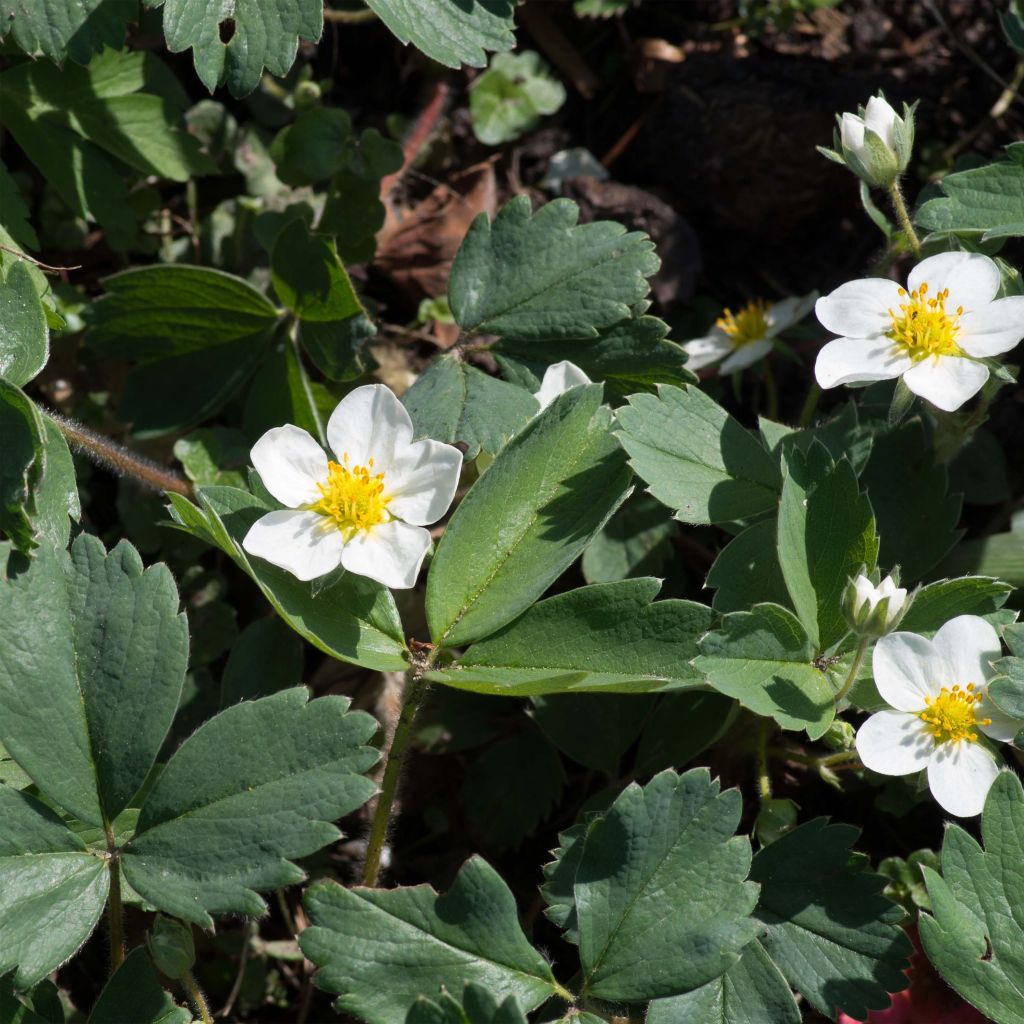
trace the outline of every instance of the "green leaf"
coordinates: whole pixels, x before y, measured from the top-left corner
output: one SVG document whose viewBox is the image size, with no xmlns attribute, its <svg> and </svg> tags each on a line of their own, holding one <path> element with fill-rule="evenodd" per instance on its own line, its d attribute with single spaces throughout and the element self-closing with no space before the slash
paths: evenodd
<svg viewBox="0 0 1024 1024">
<path fill-rule="evenodd" d="M 272 143 L 270 153 L 281 181 L 294 187 L 314 184 L 329 178 L 344 166 L 347 154 L 346 147 L 351 131 L 351 119 L 343 109 L 318 107 L 300 111 L 294 123 L 282 129 Z"/>
<path fill-rule="evenodd" d="M 188 1010 L 176 1005 L 170 994 L 165 991 L 145 949 L 140 946 L 130 952 L 105 985 L 88 1019 L 87 1024 L 123 1024 L 127 1021 L 137 1024 L 190 1024 L 193 1018 Z"/>
<path fill-rule="evenodd" d="M 499 1004 L 487 989 L 478 984 L 468 984 L 463 992 L 463 1000 L 461 1005 L 446 992 L 442 993 L 438 1003 L 422 997 L 414 1003 L 403 1024 L 527 1024 L 527 1019 L 520 1009 L 514 995 L 510 995 Z"/>
<path fill-rule="evenodd" d="M 43 473 L 35 488 L 34 495 L 35 510 L 33 520 L 38 535 L 61 548 L 66 547 L 70 539 L 71 530 L 69 518 L 79 522 L 81 515 L 81 508 L 73 459 L 67 443 L 59 427 L 55 421 L 47 417 L 43 421 L 45 440 Z"/>
<path fill-rule="evenodd" d="M 860 482 L 869 496 L 874 513 L 880 540 L 879 564 L 888 569 L 899 563 L 904 585 L 918 581 L 947 554 L 962 534 L 956 527 L 960 512 L 960 496 L 948 494 L 947 466 L 934 463 L 931 444 L 926 440 L 922 423 L 916 419 L 905 423 L 895 430 L 876 435 L 871 454 Z"/>
<path fill-rule="evenodd" d="M 30 211 L 17 183 L 4 164 L 0 160 L 0 242 L 15 250 L 36 249 L 39 245 L 38 237 L 30 221 Z M 28 269 L 41 293 L 46 287 L 45 279 L 39 270 L 28 263 Z M 0 262 L 10 262 L 8 255 L 4 254 Z"/>
<path fill-rule="evenodd" d="M 741 519 L 775 508 L 782 481 L 776 463 L 756 439 L 716 403 L 696 387 L 679 388 L 662 385 L 657 395 L 635 394 L 617 414 L 619 429 L 617 436 L 630 457 L 632 468 L 647 482 L 650 493 L 675 511 L 676 518 L 689 523 L 717 523 Z"/>
<path fill-rule="evenodd" d="M 806 459 L 796 450 L 789 456 L 779 509 L 778 528 L 778 557 L 793 606 L 812 643 L 819 653 L 829 650 L 850 631 L 841 611 L 841 596 L 848 582 L 865 565 L 868 571 L 874 570 L 879 546 L 871 505 L 861 494 L 853 467 L 845 459 L 834 463 L 823 446 L 812 447 Z"/>
<path fill-rule="evenodd" d="M 301 427 L 317 439 L 324 443 L 324 425 L 309 376 L 303 366 L 294 343 L 281 333 L 273 343 L 270 354 L 254 377 L 245 397 L 242 421 L 243 433 L 253 441 L 269 430 L 287 422 Z"/>
<path fill-rule="evenodd" d="M 311 234 L 305 223 L 295 219 L 277 237 L 271 257 L 272 280 L 279 299 L 299 319 L 299 339 L 312 360 L 325 375 L 334 380 L 348 380 L 360 375 L 363 368 L 361 348 L 376 331 L 358 297 L 331 241 L 323 236 Z"/>
<path fill-rule="evenodd" d="M 514 45 L 513 0 L 367 0 L 367 4 L 403 44 L 411 43 L 429 57 L 445 66 L 457 68 L 464 63 L 478 68 L 486 65 L 486 51 L 509 51 Z"/>
<path fill-rule="evenodd" d="M 200 487 L 211 486 L 226 486 L 245 488 L 246 476 L 244 471 L 249 459 L 250 443 L 241 431 L 223 427 L 212 427 L 194 431 L 176 441 L 174 445 L 174 455 L 181 462 L 185 473 L 192 482 Z"/>
<path fill-rule="evenodd" d="M 196 74 L 211 93 L 218 85 L 226 84 L 234 97 L 243 97 L 257 88 L 265 68 L 271 75 L 282 77 L 288 73 L 296 57 L 299 38 L 312 42 L 319 41 L 323 27 L 323 0 L 225 0 L 213 8 L 204 0 L 143 0 L 147 8 L 163 7 L 163 27 L 167 47 L 173 54 L 192 48 Z M 229 36 L 227 43 L 222 41 L 224 34 Z"/>
<path fill-rule="evenodd" d="M 11 1024 L 64 1024 L 64 1009 L 60 1006 L 60 1016 L 43 1016 L 15 994 L 11 977 L 0 978 L 0 1019 Z"/>
<path fill-rule="evenodd" d="M 694 602 L 679 600 L 654 601 L 661 583 L 652 577 L 584 587 L 541 601 L 499 632 L 471 646 L 454 667 L 429 673 L 428 679 L 475 692 L 523 696 L 590 691 L 595 692 L 636 693 L 698 686 L 702 677 L 688 663 L 697 653 L 697 639 L 711 627 L 711 610 Z"/>
<path fill-rule="evenodd" d="M 681 768 L 723 736 L 731 724 L 738 710 L 735 701 L 722 694 L 711 692 L 666 693 L 659 700 L 640 737 L 635 762 L 635 772 L 641 776 L 655 773 L 667 767 Z"/>
<path fill-rule="evenodd" d="M 145 569 L 136 550 L 123 540 L 108 555 L 98 538 L 83 533 L 68 552 L 43 546 L 27 571 L 0 586 L 0 740 L 42 791 L 83 821 L 100 827 L 122 811 L 146 780 L 177 709 L 188 653 L 187 628 L 173 579 L 164 564 Z"/>
<path fill-rule="evenodd" d="M 579 822 L 558 835 L 559 847 L 552 851 L 554 860 L 543 867 L 545 882 L 541 887 L 541 893 L 546 904 L 545 915 L 563 931 L 563 939 L 578 946 L 579 940 L 574 887 L 577 869 L 584 849 L 583 839 L 587 832 L 588 822 Z"/>
<path fill-rule="evenodd" d="M 834 717 L 834 691 L 824 673 L 814 664 L 815 650 L 800 621 L 784 607 L 768 603 L 755 605 L 749 612 L 733 612 L 724 616 L 721 630 L 710 633 L 700 642 L 701 655 L 694 662 L 695 667 L 706 674 L 709 683 L 716 689 L 734 698 L 756 714 L 773 717 L 784 729 L 805 729 L 813 740 L 823 735 Z"/>
<path fill-rule="evenodd" d="M 33 56 L 43 55 L 60 64 L 67 57 L 80 64 L 87 64 L 93 54 L 99 54 L 107 47 L 118 51 L 124 45 L 127 23 L 137 20 L 138 5 L 136 0 L 81 0 L 75 4 L 51 3 L 46 0 L 22 0 L 10 16 L 0 20 L 0 39 L 10 30 L 14 42 L 27 54 Z"/>
<path fill-rule="evenodd" d="M 567 567 L 574 561 L 628 493 L 629 475 L 623 456 L 610 433 L 611 412 L 601 405 L 601 386 L 593 385 L 574 389 L 562 395 L 509 442 L 457 508 L 436 550 L 427 581 L 426 610 L 432 638 L 439 646 L 459 646 L 490 635 L 528 608 Z"/>
<path fill-rule="evenodd" d="M 909 984 L 904 973 L 912 946 L 900 926 L 903 910 L 882 894 L 886 878 L 863 869 L 863 863 L 851 860 L 851 848 L 859 833 L 856 828 L 819 818 L 795 828 L 758 852 L 749 876 L 762 887 L 755 915 L 768 929 L 757 939 L 789 982 L 820 1012 L 831 1017 L 837 1007 L 856 1019 L 865 1019 L 869 1010 L 889 1007 L 889 993 L 899 991 Z"/>
<path fill-rule="evenodd" d="M 667 515 L 664 506 L 647 495 L 639 494 L 631 496 L 606 524 L 584 552 L 582 567 L 584 576 L 588 583 L 607 583 L 649 575 L 664 576 L 663 569 L 672 553 L 672 541 L 679 530 Z"/>
<path fill-rule="evenodd" d="M 0 437 L 4 437 L 0 450 L 0 530 L 8 536 L 19 550 L 26 553 L 36 546 L 35 531 L 31 519 L 35 512 L 34 490 L 45 468 L 45 453 L 44 448 L 45 426 L 41 415 L 33 402 L 19 389 L 0 377 Z"/>
<path fill-rule="evenodd" d="M 1014 624 L 1006 627 L 1003 632 L 1003 637 L 1014 656 L 1001 658 L 994 662 L 994 667 L 999 674 L 989 685 L 987 694 L 1000 709 L 1012 717 L 1024 720 L 1024 625 Z"/>
<path fill-rule="evenodd" d="M 17 387 L 22 387 L 34 378 L 45 367 L 49 354 L 49 336 L 45 313 L 26 263 L 16 260 L 7 271 L 5 280 L 0 281 L 0 377 Z"/>
<path fill-rule="evenodd" d="M 415 439 L 430 438 L 450 443 L 461 442 L 467 444 L 466 460 L 474 460 L 481 450 L 495 455 L 510 437 L 538 412 L 539 405 L 534 397 L 521 388 L 497 379 L 451 356 L 443 356 L 433 362 L 401 399 L 413 421 Z"/>
<path fill-rule="evenodd" d="M 643 300 L 649 289 L 647 278 L 660 267 L 652 242 L 642 232 L 627 233 L 621 225 L 606 220 L 577 226 L 579 210 L 574 202 L 558 198 L 532 213 L 529 198 L 520 195 L 508 203 L 492 222 L 482 213 L 473 222 L 454 260 L 449 285 L 449 302 L 455 319 L 465 332 L 497 334 L 508 340 L 597 338 L 599 331 L 630 316 L 632 307 Z"/>
<path fill-rule="evenodd" d="M 1024 235 L 1024 162 L 1018 158 L 1000 161 L 947 175 L 938 182 L 945 196 L 925 201 L 915 214 L 915 221 L 928 230 L 940 235 L 957 234 L 986 241 Z"/>
<path fill-rule="evenodd" d="M 222 405 L 251 373 L 261 356 L 269 350 L 278 315 L 275 306 L 244 280 L 213 269 L 184 266 L 155 266 L 120 273 L 104 280 L 108 294 L 93 305 L 93 324 L 86 341 L 90 347 L 109 358 L 138 360 L 140 364 L 129 374 L 122 402 L 121 416 L 134 423 L 135 434 L 156 435 L 204 419 Z"/>
<path fill-rule="evenodd" d="M 376 789 L 362 774 L 376 762 L 378 753 L 364 745 L 378 728 L 374 718 L 362 712 L 350 712 L 347 698 L 327 697 L 308 702 L 308 693 L 301 687 L 228 708 L 200 727 L 173 755 L 143 802 L 134 838 L 124 847 L 122 861 L 125 877 L 138 893 L 163 911 L 206 928 L 212 927 L 211 912 L 261 915 L 267 908 L 257 893 L 301 881 L 305 875 L 290 859 L 311 854 L 341 837 L 332 822 L 362 805 Z"/>
<path fill-rule="evenodd" d="M 173 517 L 185 530 L 223 550 L 253 579 L 275 610 L 299 635 L 330 656 L 380 671 L 403 670 L 407 665 L 401 623 L 389 590 L 363 577 L 347 574 L 314 595 L 312 584 L 299 581 L 289 573 L 259 559 L 250 559 L 240 544 L 252 523 L 271 509 L 257 497 L 239 489 L 215 487 L 200 490 L 201 510 L 179 495 L 170 495 Z"/>
<path fill-rule="evenodd" d="M 779 560 L 777 519 L 773 517 L 752 524 L 736 536 L 720 551 L 707 576 L 706 585 L 717 589 L 712 604 L 715 610 L 722 613 L 745 610 L 757 603 L 772 603 L 789 607 L 791 603 Z"/>
<path fill-rule="evenodd" d="M 1024 894 L 1019 883 L 1019 870 L 1024 850 L 1024 790 L 1014 773 L 1000 773 L 988 794 L 980 823 L 985 849 L 958 825 L 947 825 L 942 852 L 942 877 L 930 869 L 923 869 L 932 905 L 932 915 L 920 914 L 919 927 L 924 950 L 946 982 L 995 1024 L 1022 1024 L 1024 1020 L 1024 970 L 1019 953 L 1024 941 Z"/>
<path fill-rule="evenodd" d="M 226 707 L 241 701 L 259 698 L 299 684 L 303 676 L 303 647 L 301 638 L 277 617 L 255 620 L 245 628 L 232 648 L 225 665 L 221 682 L 221 706 Z"/>
<path fill-rule="evenodd" d="M 739 961 L 720 977 L 691 992 L 668 999 L 656 1000 L 650 1005 L 645 1024 L 678 1024 L 691 1021 L 703 1024 L 800 1024 L 801 1014 L 785 979 L 758 941 L 746 946 Z"/>
<path fill-rule="evenodd" d="M 320 968 L 315 977 L 318 987 L 338 995 L 336 1009 L 358 1016 L 369 1024 L 400 1024 L 419 996 L 443 988 L 458 992 L 469 982 L 483 985 L 496 1000 L 513 996 L 527 1012 L 554 995 L 567 995 L 556 982 L 546 961 L 530 944 L 520 928 L 514 897 L 498 874 L 477 856 L 464 863 L 447 894 L 440 895 L 427 885 L 389 890 L 344 887 L 332 882 L 318 882 L 307 890 L 304 903 L 314 924 L 300 935 L 300 945 L 305 955 Z"/>
<path fill-rule="evenodd" d="M 492 146 L 512 141 L 534 128 L 542 116 L 555 113 L 565 103 L 566 91 L 561 82 L 553 76 L 548 65 L 535 51 L 523 51 L 518 53 L 503 53 L 493 57 L 487 70 L 472 85 L 469 102 L 473 131 L 479 141 Z"/>
<path fill-rule="evenodd" d="M 72 956 L 87 940 L 104 910 L 110 880 L 105 861 L 91 852 L 54 812 L 30 795 L 0 785 L 0 969 L 0 975 L 15 970 L 14 982 L 20 989 L 32 986 Z"/>
<path fill-rule="evenodd" d="M 997 577 L 1017 587 L 1024 586 L 1024 533 L 1017 531 L 999 533 L 961 543 L 941 562 L 936 571 L 936 575 L 957 575 L 965 573 Z"/>
<path fill-rule="evenodd" d="M 692 990 L 721 975 L 739 960 L 739 951 L 756 935 L 757 924 L 749 915 L 757 900 L 757 887 L 744 880 L 751 865 L 748 838 L 734 836 L 742 808 L 740 793 L 734 789 L 721 794 L 706 769 L 695 769 L 680 776 L 668 770 L 642 788 L 632 783 L 587 831 L 574 885 L 584 994 L 603 999 L 633 1001 L 669 996 Z"/>
<path fill-rule="evenodd" d="M 944 623 L 957 616 L 966 614 L 984 616 L 996 611 L 1004 605 L 1013 588 L 1010 584 L 988 577 L 975 577 L 969 576 L 929 583 L 917 590 L 899 626 L 901 630 L 913 633 L 929 633 L 938 630 Z"/>
</svg>

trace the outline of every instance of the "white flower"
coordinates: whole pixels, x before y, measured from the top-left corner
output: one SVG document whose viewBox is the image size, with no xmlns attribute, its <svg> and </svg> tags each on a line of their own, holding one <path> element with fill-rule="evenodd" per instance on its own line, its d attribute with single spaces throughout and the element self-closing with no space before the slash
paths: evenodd
<svg viewBox="0 0 1024 1024">
<path fill-rule="evenodd" d="M 333 461 L 306 431 L 291 424 L 271 429 L 258 440 L 251 453 L 252 462 L 268 491 L 288 509 L 268 513 L 252 525 L 242 543 L 245 550 L 290 572 L 300 580 L 312 580 L 343 566 L 347 571 L 368 577 L 394 589 L 412 588 L 432 538 L 424 527 L 441 519 L 451 504 L 459 478 L 462 456 L 457 448 L 432 440 L 412 441 L 413 427 L 408 413 L 392 392 L 381 384 L 355 388 L 338 404 L 327 425 L 327 439 L 338 461 Z"/>
<path fill-rule="evenodd" d="M 545 372 L 540 388 L 534 395 L 539 404 L 539 411 L 546 409 L 558 396 L 574 387 L 591 383 L 590 379 L 585 372 L 570 361 L 566 360 L 550 365 Z"/>
<path fill-rule="evenodd" d="M 902 377 L 909 390 L 945 411 L 954 411 L 981 389 L 990 372 L 979 360 L 1011 351 L 1024 336 L 1024 295 L 996 299 L 1001 277 L 997 266 L 989 257 L 973 253 L 949 252 L 926 258 L 911 271 L 906 290 L 888 279 L 862 279 L 846 283 L 816 302 L 816 315 L 825 328 L 842 336 L 826 344 L 818 354 L 814 373 L 822 388 Z"/>
<path fill-rule="evenodd" d="M 844 613 L 852 628 L 863 635 L 881 636 L 893 629 L 902 616 L 907 600 L 907 590 L 898 586 L 891 576 L 887 576 L 876 586 L 862 573 L 848 584 L 842 599 Z"/>
<path fill-rule="evenodd" d="M 1003 714 L 986 696 L 987 683 L 994 672 L 990 663 L 1001 655 L 1000 641 L 994 628 L 979 616 L 962 615 L 944 624 L 931 640 L 908 632 L 892 633 L 878 641 L 873 654 L 873 675 L 878 691 L 891 708 L 872 715 L 859 729 L 856 740 L 857 751 L 866 767 L 885 775 L 906 775 L 926 768 L 929 787 L 937 802 L 949 813 L 963 817 L 980 814 L 987 792 L 1000 770 L 994 754 L 981 739 L 981 734 L 1002 741 L 1013 738 L 1021 724 Z"/>
<path fill-rule="evenodd" d="M 817 296 L 816 292 L 801 298 L 790 297 L 772 305 L 760 299 L 749 302 L 735 314 L 727 308 L 706 336 L 686 342 L 682 346 L 688 355 L 687 367 L 694 371 L 723 360 L 719 370 L 720 374 L 730 374 L 742 370 L 767 355 L 773 347 L 773 338 L 802 319 L 812 307 Z"/>
</svg>

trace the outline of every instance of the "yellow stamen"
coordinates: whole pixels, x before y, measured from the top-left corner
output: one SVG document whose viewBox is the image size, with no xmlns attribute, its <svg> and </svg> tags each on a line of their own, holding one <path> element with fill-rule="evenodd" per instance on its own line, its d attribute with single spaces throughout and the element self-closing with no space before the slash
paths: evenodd
<svg viewBox="0 0 1024 1024">
<path fill-rule="evenodd" d="M 326 483 L 318 483 L 317 487 L 322 496 L 320 501 L 311 506 L 311 510 L 333 520 L 339 529 L 348 533 L 367 530 L 391 518 L 387 510 L 391 497 L 384 494 L 384 473 L 370 474 L 374 461 L 370 459 L 367 467 L 357 466 L 352 468 L 332 461 L 328 461 L 328 477 Z M 347 463 L 348 457 L 346 452 L 342 459 Z"/>
<path fill-rule="evenodd" d="M 760 298 L 747 303 L 736 315 L 728 307 L 723 311 L 723 315 L 716 321 L 716 326 L 730 336 L 736 349 L 750 343 L 764 338 L 768 330 L 767 315 L 769 308 L 768 303 Z"/>
<path fill-rule="evenodd" d="M 977 726 L 991 725 L 991 718 L 978 719 L 975 707 L 983 700 L 983 694 L 976 692 L 974 684 L 970 682 L 965 689 L 956 684 L 952 689 L 943 687 L 937 697 L 926 698 L 927 709 L 917 715 L 926 724 L 931 735 L 939 742 L 959 742 L 963 740 L 974 742 L 978 740 Z"/>
<path fill-rule="evenodd" d="M 947 311 L 946 302 L 949 296 L 948 288 L 938 292 L 934 298 L 928 298 L 928 285 L 924 281 L 920 287 L 909 294 L 901 288 L 898 295 L 907 300 L 899 305 L 899 312 L 889 309 L 892 326 L 888 334 L 915 363 L 931 356 L 962 356 L 963 352 L 955 341 L 960 329 L 958 321 L 963 312 L 963 306 Z"/>
</svg>

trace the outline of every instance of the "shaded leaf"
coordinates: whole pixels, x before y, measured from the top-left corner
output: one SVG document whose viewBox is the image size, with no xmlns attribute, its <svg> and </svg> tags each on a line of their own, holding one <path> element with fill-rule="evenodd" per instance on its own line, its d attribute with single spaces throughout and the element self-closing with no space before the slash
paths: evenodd
<svg viewBox="0 0 1024 1024">
<path fill-rule="evenodd" d="M 475 80 L 470 91 L 469 102 L 473 130 L 478 140 L 486 145 L 495 145 L 514 140 L 534 128 L 542 116 L 555 113 L 566 101 L 565 87 L 552 74 L 547 64 L 535 51 L 524 51 L 516 53 L 503 53 L 492 57 L 487 70 Z"/>
<path fill-rule="evenodd" d="M 0 376 L 16 387 L 22 387 L 34 378 L 45 366 L 49 355 L 49 336 L 45 311 L 39 298 L 27 264 L 21 261 L 14 261 L 6 272 L 6 278 L 0 281 Z"/>
<path fill-rule="evenodd" d="M 176 1005 L 170 994 L 165 991 L 145 949 L 140 947 L 128 953 L 121 965 L 108 980 L 90 1014 L 87 1024 L 123 1024 L 127 1021 L 137 1024 L 190 1024 L 193 1018 L 190 1011 Z"/>
</svg>

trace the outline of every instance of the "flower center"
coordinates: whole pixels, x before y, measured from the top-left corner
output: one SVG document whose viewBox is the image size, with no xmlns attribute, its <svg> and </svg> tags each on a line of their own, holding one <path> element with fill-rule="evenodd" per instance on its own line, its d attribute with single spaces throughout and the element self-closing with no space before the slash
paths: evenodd
<svg viewBox="0 0 1024 1024">
<path fill-rule="evenodd" d="M 730 337 L 736 349 L 765 337 L 768 329 L 767 317 L 768 305 L 764 300 L 758 299 L 745 304 L 736 315 L 728 307 L 723 311 L 723 315 L 716 321 L 716 325 Z"/>
<path fill-rule="evenodd" d="M 347 532 L 367 530 L 391 518 L 386 510 L 391 498 L 384 494 L 384 473 L 372 474 L 373 458 L 366 467 L 361 466 L 347 467 L 348 459 L 347 453 L 343 458 L 344 465 L 329 460 L 327 481 L 316 485 L 322 496 L 310 509 L 333 520 L 339 529 Z"/>
<path fill-rule="evenodd" d="M 898 344 L 913 361 L 917 362 L 931 356 L 954 356 L 963 354 L 955 339 L 960 330 L 958 320 L 964 309 L 960 305 L 953 311 L 947 312 L 945 305 L 949 295 L 948 288 L 938 292 L 934 298 L 928 298 L 928 283 L 923 283 L 908 295 L 905 289 L 899 289 L 899 296 L 906 300 L 899 305 L 899 312 L 888 310 L 893 324 L 887 335 Z"/>
<path fill-rule="evenodd" d="M 926 724 L 931 735 L 939 742 L 958 742 L 965 739 L 971 742 L 978 741 L 977 725 L 991 725 L 991 718 L 977 719 L 975 707 L 983 698 L 982 693 L 975 691 L 974 683 L 969 683 L 964 689 L 957 685 L 951 689 L 943 687 L 937 697 L 926 698 L 927 709 L 918 713 L 918 717 Z"/>
</svg>

